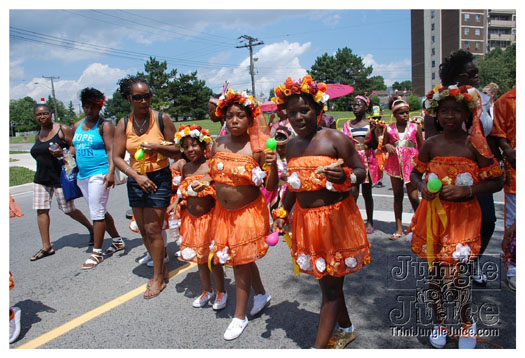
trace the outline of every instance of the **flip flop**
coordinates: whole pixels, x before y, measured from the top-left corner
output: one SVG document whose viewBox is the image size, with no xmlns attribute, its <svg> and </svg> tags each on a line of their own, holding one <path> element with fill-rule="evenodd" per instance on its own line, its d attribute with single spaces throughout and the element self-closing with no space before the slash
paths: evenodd
<svg viewBox="0 0 525 358">
<path fill-rule="evenodd" d="M 52 247 L 47 250 L 40 249 L 35 255 L 30 258 L 30 261 L 35 261 L 41 259 L 45 257 L 50 256 L 55 254 L 55 249 L 54 251 Z"/>
<path fill-rule="evenodd" d="M 159 290 L 154 290 L 149 287 L 148 286 L 144 294 L 144 299 L 151 299 L 156 297 L 159 296 L 162 291 L 166 288 L 166 284 L 164 282 Z M 152 295 L 147 295 L 148 292 L 157 292 Z"/>
<path fill-rule="evenodd" d="M 404 235 L 396 233 L 392 233 L 394 234 L 390 235 L 390 240 L 396 241 L 400 239 L 400 238 L 404 236 Z"/>
<path fill-rule="evenodd" d="M 375 232 L 375 228 L 373 227 L 371 228 L 367 228 L 366 230 L 367 234 L 373 234 Z"/>
</svg>

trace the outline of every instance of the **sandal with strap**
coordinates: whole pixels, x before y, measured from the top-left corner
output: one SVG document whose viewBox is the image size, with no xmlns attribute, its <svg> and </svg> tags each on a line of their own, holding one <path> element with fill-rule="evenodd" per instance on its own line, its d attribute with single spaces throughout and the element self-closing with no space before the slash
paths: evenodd
<svg viewBox="0 0 525 358">
<path fill-rule="evenodd" d="M 93 253 L 85 262 L 82 266 L 81 268 L 84 269 L 91 269 L 95 267 L 104 260 L 101 254 L 97 254 Z"/>
<path fill-rule="evenodd" d="M 394 234 L 390 235 L 390 240 L 396 241 L 400 239 L 400 238 L 404 236 L 403 234 L 393 233 Z"/>
<path fill-rule="evenodd" d="M 125 249 L 125 244 L 123 240 L 121 239 L 117 240 L 119 241 L 112 241 L 112 243 L 110 247 L 104 252 L 104 255 L 110 256 L 108 255 L 113 255 L 115 252 L 120 251 Z"/>
<path fill-rule="evenodd" d="M 160 288 L 161 289 L 155 290 L 148 286 L 144 294 L 144 299 L 151 299 L 156 297 L 159 296 L 162 291 L 166 288 L 166 285 L 163 281 L 163 283 Z"/>
<path fill-rule="evenodd" d="M 35 261 L 45 257 L 50 256 L 55 254 L 55 250 L 51 247 L 47 250 L 41 249 L 34 255 L 30 258 L 30 261 Z"/>
</svg>

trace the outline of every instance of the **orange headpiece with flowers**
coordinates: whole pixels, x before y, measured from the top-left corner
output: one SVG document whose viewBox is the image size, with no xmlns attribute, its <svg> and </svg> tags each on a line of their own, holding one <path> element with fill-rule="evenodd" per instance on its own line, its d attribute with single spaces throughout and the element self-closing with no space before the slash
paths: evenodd
<svg viewBox="0 0 525 358">
<path fill-rule="evenodd" d="M 488 146 L 483 130 L 483 127 L 480 119 L 482 114 L 482 104 L 481 99 L 475 88 L 469 85 L 461 85 L 463 86 L 452 85 L 445 87 L 438 84 L 435 88 L 427 93 L 426 98 L 424 102 L 425 114 L 434 117 L 437 115 L 437 109 L 440 102 L 448 98 L 453 98 L 459 103 L 464 102 L 471 113 L 472 111 L 473 117 L 472 126 L 470 132 L 470 140 L 475 149 L 482 155 L 487 158 L 493 158 L 492 152 Z"/>
<path fill-rule="evenodd" d="M 244 91 L 235 91 L 230 88 L 226 93 L 220 96 L 217 104 L 217 108 L 215 113 L 217 117 L 221 118 L 225 116 L 226 107 L 227 108 L 234 104 L 238 104 L 251 114 L 253 120 L 252 124 L 248 129 L 252 151 L 255 152 L 263 151 L 266 146 L 266 140 L 270 137 L 270 132 L 264 115 L 260 109 L 258 104 L 253 96 L 249 95 Z"/>
<path fill-rule="evenodd" d="M 279 109 L 284 109 L 284 104 L 287 97 L 293 94 L 298 94 L 305 93 L 311 95 L 313 99 L 316 103 L 323 104 L 327 102 L 330 96 L 326 93 L 327 89 L 327 85 L 322 82 L 316 83 L 310 75 L 305 75 L 300 81 L 293 81 L 291 77 L 288 77 L 285 82 L 274 89 L 275 96 L 270 99 L 277 105 Z"/>
</svg>

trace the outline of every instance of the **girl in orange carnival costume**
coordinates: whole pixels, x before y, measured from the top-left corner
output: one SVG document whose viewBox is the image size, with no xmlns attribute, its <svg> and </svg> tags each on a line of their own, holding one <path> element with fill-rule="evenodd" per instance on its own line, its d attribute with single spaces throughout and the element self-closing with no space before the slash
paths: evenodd
<svg viewBox="0 0 525 358">
<path fill-rule="evenodd" d="M 435 322 L 434 329 L 430 337 L 431 344 L 437 348 L 443 348 L 446 343 L 447 330 L 444 326 L 446 317 L 446 309 L 444 299 L 448 286 L 452 290 L 463 326 L 459 340 L 459 348 L 474 348 L 476 344 L 476 323 L 470 315 L 470 289 L 467 265 L 475 259 L 479 252 L 481 244 L 480 234 L 481 218 L 481 210 L 475 195 L 482 193 L 491 193 L 501 189 L 501 171 L 487 144 L 481 128 L 481 101 L 474 87 L 464 85 L 459 87 L 455 85 L 444 87 L 439 85 L 427 94 L 425 102 L 426 114 L 437 118 L 437 124 L 443 128 L 443 132 L 427 140 L 420 149 L 418 156 L 414 158 L 414 165 L 411 175 L 411 181 L 421 193 L 422 200 L 407 231 L 412 233 L 412 250 L 418 256 L 428 261 L 429 269 L 428 280 Z M 427 182 L 437 176 L 443 184 L 442 189 L 436 193 L 432 193 L 427 187 Z"/>
<path fill-rule="evenodd" d="M 217 138 L 212 147 L 212 158 L 209 163 L 210 168 L 209 177 L 203 178 L 200 186 L 192 187 L 196 192 L 203 189 L 208 181 L 214 180 L 217 200 L 212 223 L 215 244 L 212 249 L 214 253 L 214 262 L 233 266 L 236 286 L 236 307 L 233 319 L 223 336 L 228 341 L 236 338 L 243 332 L 247 324 L 246 309 L 251 286 L 255 292 L 253 308 L 250 313 L 253 317 L 269 304 L 271 297 L 264 289 L 255 261 L 265 256 L 269 245 L 264 241 L 269 232 L 269 211 L 265 200 L 260 190 L 261 185 L 271 192 L 278 185 L 277 154 L 272 151 L 264 151 L 269 132 L 263 115 L 257 103 L 252 96 L 229 89 L 227 93 L 221 96 L 217 104 L 216 117 L 225 118 L 228 134 Z"/>
<path fill-rule="evenodd" d="M 301 272 L 313 275 L 319 282 L 322 293 L 320 320 L 315 343 L 316 348 L 332 347 L 343 348 L 355 338 L 355 331 L 348 314 L 342 289 L 345 275 L 355 272 L 370 262 L 369 247 L 365 226 L 353 197 L 350 193 L 350 187 L 363 182 L 366 174 L 362 163 L 351 141 L 340 131 L 319 126 L 318 122 L 321 117 L 323 104 L 328 98 L 325 83 L 315 83 L 308 74 L 300 81 L 293 81 L 289 78 L 281 85 L 275 88 L 276 97 L 271 100 L 282 108 L 286 108 L 290 122 L 298 136 L 288 142 L 286 153 L 287 165 L 287 189 L 283 201 L 283 207 L 273 211 L 274 221 L 273 229 L 282 230 L 288 215 L 294 205 L 291 253 Z M 339 326 L 334 335 L 332 333 L 337 322 Z"/>
<path fill-rule="evenodd" d="M 170 205 L 166 211 L 174 214 L 181 199 L 185 201 L 184 207 L 181 211 L 181 225 L 180 232 L 182 236 L 182 241 L 180 247 L 180 256 L 182 260 L 197 263 L 203 289 L 203 293 L 193 301 L 193 307 L 204 307 L 214 296 L 211 286 L 211 280 L 208 268 L 208 259 L 213 237 L 211 233 L 212 229 L 211 225 L 215 203 L 215 190 L 214 185 L 207 186 L 198 193 L 193 190 L 193 185 L 199 185 L 199 180 L 203 178 L 209 171 L 208 161 L 205 156 L 206 148 L 212 141 L 207 130 L 195 125 L 189 126 L 181 126 L 175 136 L 175 146 L 182 146 L 182 150 L 189 161 L 183 167 L 181 181 L 177 197 Z M 216 299 L 213 305 L 215 311 L 226 307 L 227 297 L 224 287 L 224 273 L 221 265 L 212 265 L 211 268 L 216 286 Z"/>
</svg>

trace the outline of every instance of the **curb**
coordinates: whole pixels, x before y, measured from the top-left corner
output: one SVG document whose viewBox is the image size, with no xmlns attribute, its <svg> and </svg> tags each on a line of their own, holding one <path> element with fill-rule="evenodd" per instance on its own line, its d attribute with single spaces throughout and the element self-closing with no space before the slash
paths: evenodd
<svg viewBox="0 0 525 358">
<path fill-rule="evenodd" d="M 13 186 L 9 187 L 10 194 L 13 195 L 26 193 L 34 191 L 33 190 L 33 184 L 32 182 L 30 183 L 23 184 L 21 185 Z"/>
</svg>

